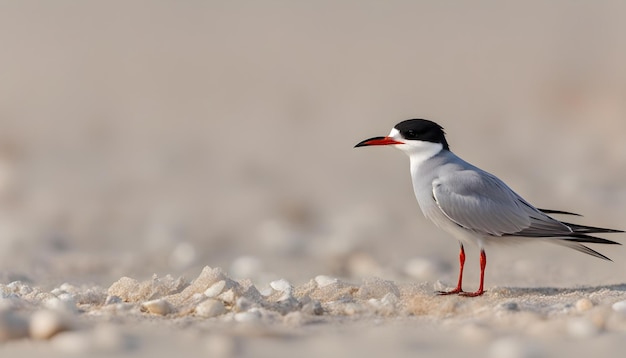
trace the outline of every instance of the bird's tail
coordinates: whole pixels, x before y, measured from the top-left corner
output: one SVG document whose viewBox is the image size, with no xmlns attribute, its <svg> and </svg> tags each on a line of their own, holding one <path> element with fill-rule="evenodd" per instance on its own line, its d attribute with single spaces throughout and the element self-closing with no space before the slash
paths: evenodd
<svg viewBox="0 0 626 358">
<path fill-rule="evenodd" d="M 622 233 L 625 231 L 597 227 L 587 226 L 563 222 L 566 225 L 572 229 L 573 233 L 555 242 L 557 244 L 568 247 L 581 252 L 603 259 L 611 261 L 609 258 L 590 248 L 582 244 L 583 243 L 605 244 L 616 245 L 621 245 L 621 243 L 614 241 L 589 235 L 589 234 L 604 233 Z"/>
<path fill-rule="evenodd" d="M 573 232 L 563 238 L 550 242 L 573 249 L 586 254 L 606 260 L 611 261 L 608 257 L 582 244 L 583 243 L 605 244 L 616 245 L 621 245 L 621 243 L 614 241 L 589 235 L 589 234 L 608 233 L 622 233 L 625 231 L 612 229 L 581 225 L 565 222 L 560 222 L 569 227 Z M 545 209 L 537 209 L 546 214 L 555 214 L 581 216 L 580 214 L 557 210 Z"/>
</svg>

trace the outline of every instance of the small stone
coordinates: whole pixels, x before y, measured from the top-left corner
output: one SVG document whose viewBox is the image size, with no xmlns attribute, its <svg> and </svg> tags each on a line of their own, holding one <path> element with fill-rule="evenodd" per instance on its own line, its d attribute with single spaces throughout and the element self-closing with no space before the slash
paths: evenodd
<svg viewBox="0 0 626 358">
<path fill-rule="evenodd" d="M 59 333 L 70 329 L 70 326 L 65 317 L 59 312 L 51 310 L 40 310 L 33 314 L 30 319 L 30 337 L 37 339 L 48 339 Z"/>
<path fill-rule="evenodd" d="M 220 280 L 212 285 L 204 291 L 204 295 L 210 298 L 212 298 L 216 297 L 220 294 L 221 294 L 226 285 L 226 281 L 224 280 Z"/>
<path fill-rule="evenodd" d="M 59 289 L 67 293 L 75 293 L 80 291 L 81 290 L 77 287 L 69 283 L 65 282 L 59 286 Z"/>
<path fill-rule="evenodd" d="M 174 307 L 167 301 L 163 299 L 158 299 L 154 300 L 148 301 L 142 303 L 141 307 L 150 313 L 160 315 L 166 315 L 171 313 L 174 311 Z"/>
<path fill-rule="evenodd" d="M 268 285 L 266 286 L 261 288 L 259 291 L 262 297 L 268 297 L 272 295 L 275 291 Z"/>
<path fill-rule="evenodd" d="M 307 296 L 306 298 L 302 300 L 302 305 L 301 312 L 305 314 L 314 315 L 321 315 L 325 312 L 321 304 L 318 300 L 314 300 Z"/>
<path fill-rule="evenodd" d="M 355 303 L 349 302 L 351 303 L 346 303 L 343 308 L 343 313 L 346 315 L 350 316 L 355 315 L 363 311 L 363 307 Z"/>
<path fill-rule="evenodd" d="M 287 280 L 283 279 L 278 279 L 280 280 L 272 281 L 269 285 L 275 290 L 281 292 L 291 292 L 291 291 L 293 287 Z"/>
<path fill-rule="evenodd" d="M 575 304 L 576 309 L 580 312 L 584 312 L 590 310 L 593 306 L 593 305 L 592 301 L 587 298 L 581 298 L 583 299 L 579 299 Z"/>
<path fill-rule="evenodd" d="M 44 302 L 44 306 L 49 309 L 61 312 L 74 313 L 77 311 L 77 306 L 73 296 L 67 293 L 61 293 L 57 297 L 53 297 L 49 299 Z"/>
<path fill-rule="evenodd" d="M 230 304 L 234 304 L 236 297 L 235 292 L 231 289 L 220 294 L 217 298 L 221 300 L 225 303 Z"/>
<path fill-rule="evenodd" d="M 234 288 L 238 288 L 238 284 L 226 276 L 226 275 L 221 268 L 213 268 L 205 266 L 199 276 L 188 285 L 182 289 L 178 289 L 177 292 L 169 295 L 167 300 L 176 305 L 181 305 L 198 293 L 203 294 L 209 288 L 221 280 L 225 281 L 225 285 L 224 290 L 228 290 L 219 294 L 218 298 Z M 208 294 L 212 294 L 210 290 Z"/>
<path fill-rule="evenodd" d="M 20 295 L 18 296 L 23 296 L 33 292 L 33 289 L 29 286 L 25 284 L 20 281 L 15 281 L 6 285 L 7 288 L 14 293 Z"/>
<path fill-rule="evenodd" d="M 334 284 L 336 284 L 339 280 L 336 278 L 324 275 L 319 275 L 315 277 L 315 281 L 318 287 L 325 287 Z"/>
<path fill-rule="evenodd" d="M 104 303 L 105 305 L 118 304 L 123 302 L 123 300 L 118 296 L 112 295 L 108 295 L 110 296 L 107 296 Z"/>
<path fill-rule="evenodd" d="M 612 305 L 612 309 L 617 312 L 624 313 L 626 313 L 626 300 L 622 300 L 624 301 L 620 301 L 616 302 Z"/>
<path fill-rule="evenodd" d="M 66 292 L 59 288 L 55 288 L 50 291 L 50 292 L 52 295 L 57 296 L 63 293 L 64 293 Z"/>
<path fill-rule="evenodd" d="M 246 311 L 253 307 L 255 303 L 251 300 L 245 297 L 239 297 L 235 300 L 235 304 L 233 306 L 233 310 L 236 312 L 241 312 Z"/>
<path fill-rule="evenodd" d="M 262 299 L 262 295 L 254 285 L 251 280 L 247 279 L 243 279 L 239 281 L 239 285 L 240 289 L 239 292 L 241 296 L 254 302 L 260 302 Z"/>
<path fill-rule="evenodd" d="M 382 304 L 390 306 L 394 306 L 398 304 L 400 300 L 397 295 L 391 292 L 389 292 L 380 300 Z"/>
<path fill-rule="evenodd" d="M 214 299 L 207 299 L 199 304 L 195 309 L 195 313 L 199 316 L 208 318 L 215 317 L 219 316 L 226 313 L 226 309 L 224 305 L 221 301 Z"/>
</svg>

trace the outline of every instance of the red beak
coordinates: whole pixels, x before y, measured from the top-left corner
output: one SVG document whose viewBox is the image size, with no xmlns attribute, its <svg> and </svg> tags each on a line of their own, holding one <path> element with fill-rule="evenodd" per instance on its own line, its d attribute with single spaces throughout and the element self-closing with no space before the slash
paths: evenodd
<svg viewBox="0 0 626 358">
<path fill-rule="evenodd" d="M 398 141 L 395 139 L 391 137 L 375 137 L 373 138 L 367 139 L 362 141 L 355 145 L 355 149 L 357 147 L 367 146 L 384 145 L 405 144 L 405 143 Z"/>
</svg>

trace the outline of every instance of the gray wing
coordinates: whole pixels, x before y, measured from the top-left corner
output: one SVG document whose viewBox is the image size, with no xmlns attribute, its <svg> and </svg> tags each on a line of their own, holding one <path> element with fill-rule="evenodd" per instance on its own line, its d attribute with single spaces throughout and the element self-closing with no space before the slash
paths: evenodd
<svg viewBox="0 0 626 358">
<path fill-rule="evenodd" d="M 456 224 L 480 234 L 498 236 L 508 235 L 538 237 L 569 235 L 572 231 L 569 227 L 537 210 L 509 188 L 500 180 L 491 174 L 477 170 L 455 171 L 453 174 L 441 176 L 433 181 L 433 197 L 442 212 Z"/>
</svg>

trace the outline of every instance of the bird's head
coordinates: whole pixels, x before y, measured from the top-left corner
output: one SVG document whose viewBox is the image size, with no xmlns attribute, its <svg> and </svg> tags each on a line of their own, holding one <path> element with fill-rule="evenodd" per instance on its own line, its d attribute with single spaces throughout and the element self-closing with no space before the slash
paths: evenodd
<svg viewBox="0 0 626 358">
<path fill-rule="evenodd" d="M 387 145 L 391 145 L 405 152 L 411 157 L 422 157 L 426 155 L 429 157 L 438 153 L 442 150 L 449 150 L 449 146 L 446 140 L 443 128 L 435 122 L 424 119 L 410 119 L 401 122 L 395 125 L 387 136 L 381 137 L 375 137 L 364 140 L 355 145 L 355 147 Z"/>
</svg>

